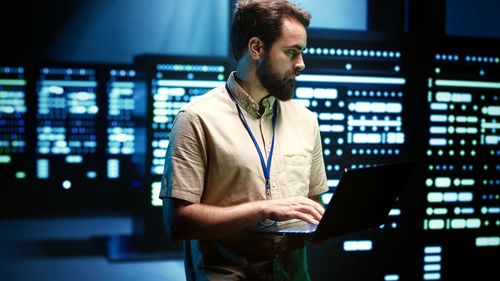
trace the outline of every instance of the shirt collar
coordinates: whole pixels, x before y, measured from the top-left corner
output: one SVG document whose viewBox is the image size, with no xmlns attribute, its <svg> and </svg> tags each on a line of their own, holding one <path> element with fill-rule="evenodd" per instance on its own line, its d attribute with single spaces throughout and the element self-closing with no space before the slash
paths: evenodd
<svg viewBox="0 0 500 281">
<path fill-rule="evenodd" d="M 262 115 L 259 112 L 260 107 L 258 103 L 253 100 L 237 82 L 235 76 L 237 71 L 233 71 L 230 75 L 227 81 L 228 86 L 236 98 L 239 105 L 248 113 L 255 118 L 259 118 L 263 116 L 272 115 L 273 111 L 273 105 L 276 99 L 274 96 L 269 96 L 264 98 L 261 103 L 265 107 L 264 112 Z"/>
</svg>

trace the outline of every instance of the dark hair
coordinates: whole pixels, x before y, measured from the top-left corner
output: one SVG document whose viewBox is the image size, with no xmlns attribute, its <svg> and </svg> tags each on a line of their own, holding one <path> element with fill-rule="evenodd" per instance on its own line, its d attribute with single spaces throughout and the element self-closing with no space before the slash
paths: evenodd
<svg viewBox="0 0 500 281">
<path fill-rule="evenodd" d="M 246 50 L 249 39 L 253 37 L 257 37 L 263 41 L 265 50 L 268 50 L 277 39 L 281 36 L 283 19 L 289 17 L 296 19 L 307 28 L 309 26 L 311 15 L 307 10 L 285 0 L 239 0 L 236 2 L 231 29 L 231 47 L 233 55 L 236 61 L 240 60 Z"/>
</svg>

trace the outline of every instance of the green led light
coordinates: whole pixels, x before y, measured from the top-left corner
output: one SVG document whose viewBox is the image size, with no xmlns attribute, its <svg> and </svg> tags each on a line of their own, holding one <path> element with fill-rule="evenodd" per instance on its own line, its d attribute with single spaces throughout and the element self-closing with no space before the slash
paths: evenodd
<svg viewBox="0 0 500 281">
<path fill-rule="evenodd" d="M 472 150 L 470 154 L 472 155 L 470 156 L 476 156 L 476 151 L 474 150 Z"/>
<path fill-rule="evenodd" d="M 467 178 L 465 179 L 460 180 L 460 184 L 463 186 L 473 186 L 475 184 L 475 180 L 470 178 L 468 180 Z"/>
<path fill-rule="evenodd" d="M 476 229 L 481 227 L 481 220 L 478 218 L 470 218 L 466 220 L 466 227 L 469 228 L 476 228 Z"/>
<path fill-rule="evenodd" d="M 434 214 L 439 215 L 446 215 L 448 212 L 449 211 L 445 208 L 436 208 L 433 210 Z"/>
<path fill-rule="evenodd" d="M 0 85 L 7 86 L 25 86 L 26 84 L 26 80 L 20 79 L 0 79 Z"/>
<path fill-rule="evenodd" d="M 25 179 L 26 177 L 26 173 L 22 171 L 18 171 L 17 173 L 16 171 L 15 177 L 18 179 Z"/>
<path fill-rule="evenodd" d="M 223 74 L 219 74 L 217 77 L 218 80 L 220 81 L 224 80 L 224 75 Z"/>
<path fill-rule="evenodd" d="M 161 187 L 161 182 L 153 182 L 151 185 L 151 205 L 157 207 L 162 206 L 162 202 L 160 198 L 159 200 L 159 194 Z"/>
<path fill-rule="evenodd" d="M 482 112 L 487 115 L 494 116 L 500 116 L 500 106 L 496 106 L 490 105 L 491 106 L 483 107 L 483 108 Z"/>
<path fill-rule="evenodd" d="M 10 163 L 11 161 L 11 157 L 8 155 L 0 155 L 0 163 L 3 164 Z M 5 151 L 5 152 L 9 153 L 6 151 Z"/>
<path fill-rule="evenodd" d="M 428 169 L 431 171 L 435 169 L 434 168 L 433 165 L 429 165 Z"/>
<path fill-rule="evenodd" d="M 430 187 L 434 184 L 433 183 L 432 179 L 427 179 L 426 182 L 426 186 Z"/>
<path fill-rule="evenodd" d="M 466 220 L 464 219 L 455 219 L 451 220 L 451 228 L 456 229 L 462 229 L 466 228 Z"/>
<path fill-rule="evenodd" d="M 476 123 L 478 122 L 478 118 L 475 116 L 468 116 L 467 118 L 467 122 L 472 123 Z"/>
<path fill-rule="evenodd" d="M 442 156 L 443 155 L 443 151 L 441 150 L 439 150 L 438 153 L 439 156 Z"/>
<path fill-rule="evenodd" d="M 427 151 L 427 156 L 432 156 L 432 151 L 430 150 Z"/>
<path fill-rule="evenodd" d="M 439 188 L 447 188 L 451 186 L 451 179 L 448 177 L 439 177 L 435 179 L 435 186 Z"/>
<path fill-rule="evenodd" d="M 496 247 L 500 246 L 500 237 L 498 236 L 491 236 L 489 237 L 476 237 L 476 239 L 475 243 L 477 247 Z"/>
<path fill-rule="evenodd" d="M 438 74 L 442 71 L 441 70 L 438 66 L 436 69 L 435 67 L 435 73 Z"/>
<path fill-rule="evenodd" d="M 442 202 L 443 198 L 443 193 L 441 192 L 429 192 L 427 195 L 427 201 L 432 203 L 437 202 Z"/>
<path fill-rule="evenodd" d="M 440 219 L 431 219 L 433 220 L 429 220 L 428 227 L 431 229 L 443 229 L 444 227 L 444 220 Z"/>
<path fill-rule="evenodd" d="M 435 81 L 435 85 L 437 86 L 441 86 L 448 87 L 448 86 L 455 87 L 476 88 L 477 88 L 500 89 L 500 82 L 490 82 L 478 81 L 456 80 L 445 80 L 439 79 Z"/>
</svg>

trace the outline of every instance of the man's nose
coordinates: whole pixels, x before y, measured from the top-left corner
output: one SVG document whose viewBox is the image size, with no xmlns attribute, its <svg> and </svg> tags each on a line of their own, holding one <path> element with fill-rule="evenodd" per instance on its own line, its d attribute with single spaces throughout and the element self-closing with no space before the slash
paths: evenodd
<svg viewBox="0 0 500 281">
<path fill-rule="evenodd" d="M 305 69 L 305 65 L 302 54 L 299 54 L 297 57 L 297 59 L 294 66 L 294 70 L 297 72 L 300 72 L 304 70 Z"/>
</svg>

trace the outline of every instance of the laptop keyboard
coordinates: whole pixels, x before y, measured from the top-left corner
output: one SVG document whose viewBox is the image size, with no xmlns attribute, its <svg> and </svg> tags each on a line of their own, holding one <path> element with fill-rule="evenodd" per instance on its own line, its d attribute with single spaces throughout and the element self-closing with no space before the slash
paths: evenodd
<svg viewBox="0 0 500 281">
<path fill-rule="evenodd" d="M 282 229 L 280 232 L 300 233 L 310 233 L 315 231 L 317 227 L 317 224 L 304 224 L 302 225 L 294 226 L 286 228 L 287 229 Z"/>
</svg>

